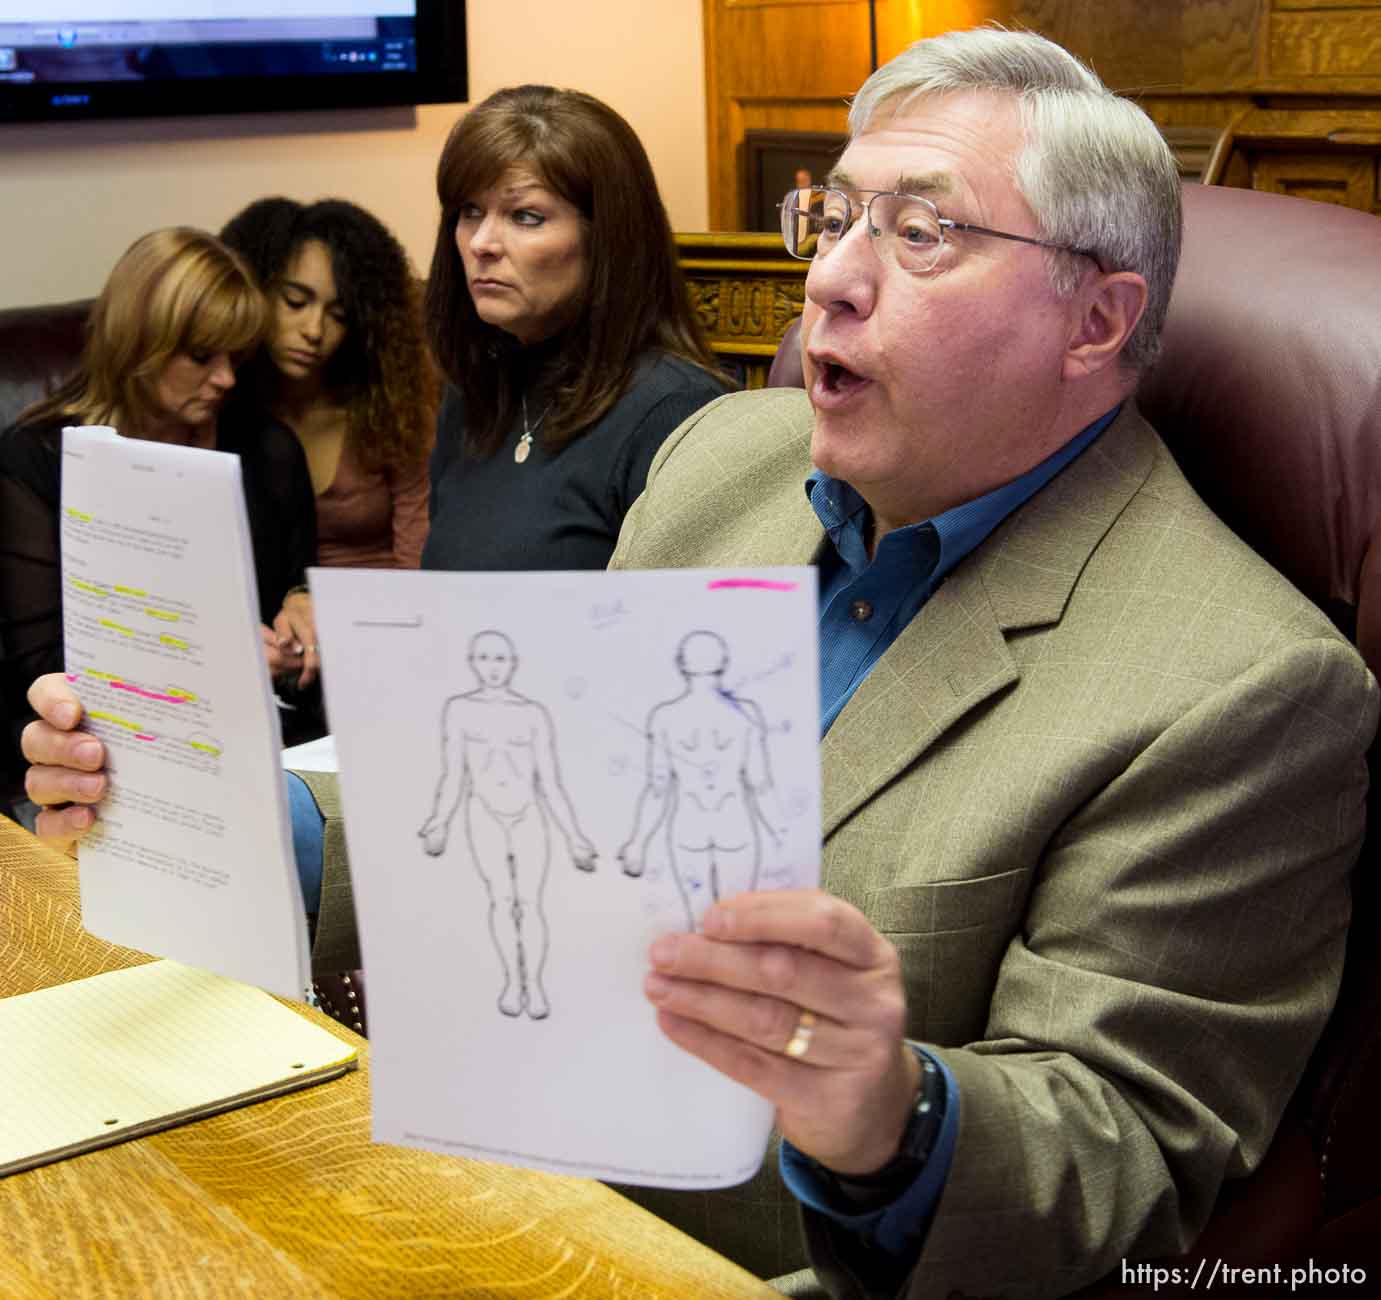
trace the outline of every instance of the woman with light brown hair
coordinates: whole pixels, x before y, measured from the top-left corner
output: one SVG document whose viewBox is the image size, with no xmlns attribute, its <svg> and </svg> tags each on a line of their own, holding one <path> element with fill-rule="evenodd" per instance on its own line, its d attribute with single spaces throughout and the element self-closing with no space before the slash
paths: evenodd
<svg viewBox="0 0 1381 1300">
<path fill-rule="evenodd" d="M 424 304 L 433 351 L 450 384 L 439 419 L 432 468 L 431 531 L 421 560 L 425 568 L 483 570 L 604 568 L 625 513 L 642 489 L 652 457 L 667 435 L 688 416 L 727 390 L 688 300 L 669 225 L 646 153 L 629 124 L 606 104 L 580 92 L 533 85 L 499 90 L 458 121 L 443 151 L 436 176 L 442 212 Z"/>
<path fill-rule="evenodd" d="M 258 347 L 267 324 L 266 305 L 243 261 L 208 232 L 180 227 L 154 231 L 135 242 L 116 265 L 88 317 L 85 347 L 76 373 L 52 395 L 27 409 L 0 438 L 0 692 L 13 740 L 29 713 L 25 693 L 34 677 L 63 669 L 59 527 L 63 425 L 110 424 L 125 436 L 236 453 L 240 458 L 259 594 L 266 656 L 275 673 L 301 672 L 302 660 L 269 629 L 314 559 L 316 541 L 311 485 L 301 447 L 290 431 L 253 405 L 228 400 L 235 385 L 235 367 Z"/>
</svg>

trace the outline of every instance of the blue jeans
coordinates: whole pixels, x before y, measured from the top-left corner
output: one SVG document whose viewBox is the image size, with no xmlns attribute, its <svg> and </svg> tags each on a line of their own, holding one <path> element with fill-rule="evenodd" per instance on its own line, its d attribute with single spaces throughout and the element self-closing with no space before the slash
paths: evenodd
<svg viewBox="0 0 1381 1300">
<path fill-rule="evenodd" d="M 323 868 L 324 819 L 307 785 L 295 773 L 287 772 L 286 778 L 294 854 L 306 912 L 313 916 L 319 911 Z"/>
</svg>

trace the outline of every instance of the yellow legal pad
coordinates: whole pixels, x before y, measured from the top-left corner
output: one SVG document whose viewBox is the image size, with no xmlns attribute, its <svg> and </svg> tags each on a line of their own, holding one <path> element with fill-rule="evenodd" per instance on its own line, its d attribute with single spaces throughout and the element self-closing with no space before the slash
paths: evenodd
<svg viewBox="0 0 1381 1300">
<path fill-rule="evenodd" d="M 259 989 L 166 960 L 158 961 L 0 1000 L 0 1177 L 265 1099 L 338 1076 L 356 1067 L 356 1052 L 327 1031 L 285 1007 Z"/>
</svg>

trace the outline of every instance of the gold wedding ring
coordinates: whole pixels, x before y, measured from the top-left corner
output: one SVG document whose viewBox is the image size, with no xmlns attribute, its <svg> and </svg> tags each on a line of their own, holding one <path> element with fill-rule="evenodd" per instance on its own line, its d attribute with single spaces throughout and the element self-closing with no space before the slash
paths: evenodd
<svg viewBox="0 0 1381 1300">
<path fill-rule="evenodd" d="M 794 1059 L 804 1058 L 809 1049 L 816 1023 L 816 1016 L 810 1010 L 802 1010 L 793 1034 L 783 1049 L 785 1055 Z"/>
</svg>

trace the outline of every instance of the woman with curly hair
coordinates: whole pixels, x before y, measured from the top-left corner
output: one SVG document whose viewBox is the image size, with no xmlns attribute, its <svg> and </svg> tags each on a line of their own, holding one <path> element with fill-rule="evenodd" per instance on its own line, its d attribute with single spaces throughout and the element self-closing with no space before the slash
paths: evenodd
<svg viewBox="0 0 1381 1300">
<path fill-rule="evenodd" d="M 294 430 L 305 452 L 316 497 L 318 560 L 323 565 L 416 568 L 427 533 L 428 495 L 427 459 L 433 438 L 437 385 L 422 333 L 418 290 L 406 255 L 394 236 L 372 215 L 346 200 L 328 199 L 306 205 L 282 197 L 259 200 L 231 219 L 220 236 L 249 262 L 269 299 L 272 320 L 267 340 L 242 373 L 243 382 L 272 414 Z M 307 685 L 317 670 L 316 638 L 308 597 L 290 603 L 279 633 L 303 646 L 307 664 L 299 684 Z"/>
</svg>

